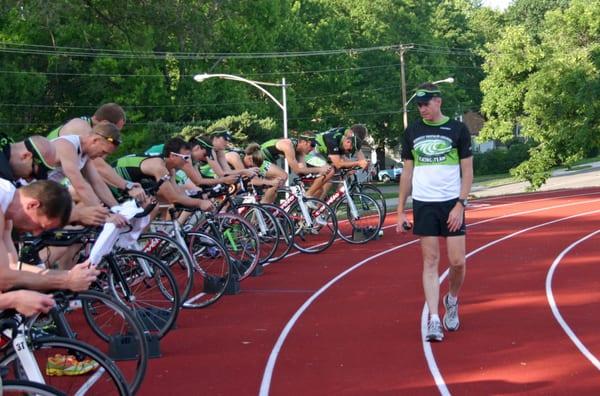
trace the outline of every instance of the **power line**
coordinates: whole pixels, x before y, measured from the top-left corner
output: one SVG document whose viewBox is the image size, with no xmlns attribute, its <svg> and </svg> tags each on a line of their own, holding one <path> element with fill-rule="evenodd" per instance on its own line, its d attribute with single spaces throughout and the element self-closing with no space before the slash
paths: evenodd
<svg viewBox="0 0 600 396">
<path fill-rule="evenodd" d="M 305 57 L 316 56 L 349 55 L 377 51 L 398 51 L 402 45 L 388 45 L 358 48 L 352 48 L 325 50 L 274 52 L 227 53 L 199 52 L 138 51 L 91 48 L 37 45 L 31 44 L 23 44 L 8 42 L 0 42 L 0 53 L 8 53 L 28 55 L 65 56 L 90 58 L 109 57 L 120 59 L 142 59 L 163 60 L 167 59 L 188 60 L 211 60 L 227 58 L 232 59 L 260 59 Z M 415 51 L 470 56 L 477 55 L 470 49 L 437 46 L 422 44 L 412 44 Z"/>
</svg>

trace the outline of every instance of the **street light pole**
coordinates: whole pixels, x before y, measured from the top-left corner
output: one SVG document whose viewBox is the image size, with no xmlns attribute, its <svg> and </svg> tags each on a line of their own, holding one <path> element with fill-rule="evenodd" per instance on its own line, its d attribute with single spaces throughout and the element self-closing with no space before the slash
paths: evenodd
<svg viewBox="0 0 600 396">
<path fill-rule="evenodd" d="M 283 137 L 287 139 L 288 137 L 287 113 L 286 82 L 284 77 L 281 83 L 273 83 L 250 80 L 239 76 L 227 74 L 210 74 L 204 73 L 202 74 L 198 74 L 193 77 L 195 81 L 200 82 L 200 83 L 210 78 L 217 78 L 242 82 L 249 84 L 256 88 L 271 99 L 283 112 Z M 263 86 L 267 86 L 282 87 L 282 101 L 277 100 L 270 92 L 266 90 Z M 285 169 L 286 173 L 289 173 L 289 167 L 286 159 L 285 161 Z"/>
</svg>

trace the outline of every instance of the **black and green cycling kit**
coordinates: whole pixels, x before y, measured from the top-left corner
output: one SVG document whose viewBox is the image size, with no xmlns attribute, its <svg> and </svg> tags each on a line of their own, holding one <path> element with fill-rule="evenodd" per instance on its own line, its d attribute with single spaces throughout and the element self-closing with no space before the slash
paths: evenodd
<svg viewBox="0 0 600 396">
<path fill-rule="evenodd" d="M 315 138 L 317 144 L 315 150 L 320 154 L 326 157 L 330 155 L 354 155 L 355 151 L 354 146 L 350 152 L 345 152 L 342 147 L 342 143 L 343 141 L 346 128 L 335 128 L 328 131 L 317 134 Z"/>
<path fill-rule="evenodd" d="M 130 155 L 118 159 L 115 166 L 115 170 L 120 176 L 126 180 L 139 183 L 143 185 L 147 185 L 156 182 L 155 178 L 142 172 L 141 167 L 142 162 L 150 158 L 155 158 L 158 156 L 142 156 Z"/>
<path fill-rule="evenodd" d="M 261 150 L 266 160 L 274 164 L 279 158 L 285 158 L 285 153 L 277 148 L 276 145 L 281 139 L 271 139 L 261 145 Z M 298 140 L 294 138 L 289 139 L 292 143 L 293 149 L 295 153 L 297 149 Z"/>
</svg>

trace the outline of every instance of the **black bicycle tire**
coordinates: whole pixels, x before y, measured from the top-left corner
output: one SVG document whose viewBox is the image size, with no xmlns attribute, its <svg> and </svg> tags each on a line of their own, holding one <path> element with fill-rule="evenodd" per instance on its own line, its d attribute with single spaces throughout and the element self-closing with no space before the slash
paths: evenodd
<svg viewBox="0 0 600 396">
<path fill-rule="evenodd" d="M 352 244 L 364 244 L 378 236 L 379 230 L 381 229 L 383 222 L 380 211 L 382 210 L 376 200 L 369 196 L 365 194 L 353 192 L 349 194 L 353 197 L 359 196 L 363 198 L 361 199 L 371 200 L 379 212 L 379 219 L 377 227 L 372 232 L 369 237 L 360 240 L 356 240 L 352 238 L 348 238 L 341 232 L 338 223 L 338 229 L 337 233 L 340 238 L 345 241 Z M 334 207 L 334 211 L 337 216 L 338 208 L 348 199 L 345 195 L 341 199 L 337 200 Z M 350 223 L 354 230 L 354 225 L 351 221 Z M 354 236 L 354 232 L 352 233 Z"/>
<path fill-rule="evenodd" d="M 45 384 L 38 383 L 26 380 L 8 380 L 1 383 L 0 390 L 2 395 L 11 395 L 15 392 L 21 392 L 29 394 L 31 393 L 36 395 L 43 396 L 67 396 L 65 393 L 58 390 Z"/>
<path fill-rule="evenodd" d="M 373 195 L 369 194 L 366 194 L 370 196 L 379 204 L 381 211 L 381 216 L 384 221 L 387 214 L 387 205 L 386 200 L 383 194 L 380 189 L 375 186 L 371 184 L 366 184 L 358 183 L 354 184 L 350 190 L 350 192 L 357 192 L 365 194 L 365 193 L 364 190 L 369 190 L 373 192 Z M 377 196 L 377 199 L 374 197 Z"/>
<path fill-rule="evenodd" d="M 185 261 L 184 263 L 185 281 L 183 282 L 183 289 L 178 281 L 177 283 L 181 302 L 183 303 L 187 298 L 193 287 L 194 277 L 191 258 L 187 249 L 181 246 L 173 237 L 157 232 L 149 232 L 141 235 L 138 239 L 138 245 L 145 238 L 155 238 L 169 243 L 175 247 L 180 253 Z M 172 272 L 177 281 L 178 278 L 172 270 Z M 157 257 L 162 263 L 161 257 Z M 149 254 L 149 252 L 142 250 L 145 253 Z M 171 264 L 168 268 L 172 268 Z"/>
<path fill-rule="evenodd" d="M 191 231 L 190 232 L 186 232 L 184 237 L 188 245 L 188 249 L 194 258 L 196 256 L 196 252 L 192 250 L 192 245 L 194 242 L 194 238 L 198 237 L 201 240 L 206 239 L 210 240 L 211 247 L 217 247 L 217 248 L 225 261 L 227 272 L 224 278 L 215 280 L 210 284 L 214 287 L 215 281 L 218 282 L 219 288 L 212 293 L 212 298 L 204 300 L 199 304 L 191 302 L 191 298 L 182 304 L 183 308 L 203 308 L 213 304 L 220 299 L 224 293 L 231 279 L 232 273 L 230 259 L 226 249 L 217 239 L 206 233 Z M 194 270 L 201 272 L 202 279 L 206 278 L 207 270 L 198 261 L 194 259 L 194 265 L 198 265 L 199 268 Z M 195 279 L 198 278 L 197 274 L 194 274 Z"/>
<path fill-rule="evenodd" d="M 299 230 L 295 227 L 294 247 L 300 251 L 304 253 L 313 254 L 319 253 L 325 250 L 331 246 L 337 236 L 337 231 L 338 227 L 336 218 L 335 213 L 332 208 L 323 201 L 319 199 L 315 198 L 304 198 L 306 203 L 312 202 L 316 202 L 316 206 L 320 205 L 324 206 L 326 211 L 330 213 L 331 220 L 333 227 L 333 231 L 330 238 L 324 243 L 319 244 L 314 246 L 310 249 L 301 246 L 296 242 L 299 237 Z M 297 200 L 290 208 L 288 212 L 292 212 L 292 209 L 296 207 L 301 207 Z"/>
<path fill-rule="evenodd" d="M 174 292 L 170 293 L 173 300 L 172 307 L 168 319 L 163 322 L 165 323 L 160 329 L 156 329 L 158 338 L 161 339 L 167 334 L 174 325 L 176 321 L 181 303 L 176 282 L 168 267 L 152 256 L 145 254 L 145 253 L 133 250 L 121 250 L 113 254 L 113 257 L 118 258 L 126 255 L 131 256 L 137 256 L 149 261 L 163 273 Z M 114 287 L 114 274 L 109 274 L 109 280 L 112 280 L 113 284 L 110 288 L 111 291 L 118 301 L 123 303 L 133 311 L 143 324 L 142 317 L 137 309 L 133 309 L 128 303 L 121 301 L 121 297 L 116 294 L 117 293 Z"/>
<path fill-rule="evenodd" d="M 138 363 L 137 367 L 136 375 L 132 383 L 128 383 L 129 389 L 132 394 L 136 393 L 139 389 L 145 376 L 149 355 L 149 348 L 144 330 L 142 325 L 134 314 L 124 305 L 105 293 L 90 290 L 78 293 L 78 298 L 82 298 L 82 306 L 85 318 L 95 334 L 109 343 L 109 337 L 101 330 L 93 319 L 90 306 L 85 302 L 90 299 L 96 299 L 105 300 L 103 303 L 113 304 L 122 309 L 119 314 L 126 318 L 133 336 L 138 342 L 138 350 L 139 355 L 137 359 Z"/>
<path fill-rule="evenodd" d="M 255 245 L 256 245 L 257 251 L 252 257 L 252 262 L 244 264 L 243 271 L 240 272 L 241 268 L 235 263 L 231 254 L 229 254 L 233 275 L 237 277 L 239 281 L 243 280 L 250 276 L 258 264 L 260 249 L 260 241 L 257 232 L 251 224 L 241 216 L 231 213 L 219 213 L 214 215 L 213 220 L 218 223 L 218 222 L 228 218 L 230 219 L 234 219 L 240 223 L 250 233 Z M 200 231 L 212 235 L 212 231 L 207 220 L 204 220 L 195 227 L 193 231 Z M 221 243 L 229 253 L 230 252 L 229 245 L 225 243 Z M 218 241 L 222 240 L 221 235 L 216 235 L 215 237 Z"/>
<path fill-rule="evenodd" d="M 272 214 L 259 204 L 253 203 L 242 203 L 235 208 L 243 208 L 245 207 L 254 209 L 259 211 L 266 217 L 270 220 L 274 227 L 275 237 L 275 243 L 269 248 L 265 248 L 265 244 L 263 243 L 264 237 L 263 239 L 259 233 L 260 245 L 260 249 L 259 264 L 264 264 L 268 262 L 273 255 L 277 249 L 279 242 L 279 227 L 277 226 L 277 222 Z M 247 211 L 244 215 L 244 218 L 251 224 L 253 224 L 247 217 L 249 213 Z M 259 230 L 254 227 L 258 234 Z"/>
<path fill-rule="evenodd" d="M 91 358 L 99 364 L 108 374 L 115 385 L 119 395 L 126 396 L 131 395 L 126 382 L 118 369 L 110 359 L 110 358 L 95 348 L 80 341 L 67 338 L 49 336 L 30 340 L 29 344 L 34 354 L 36 350 L 45 347 L 57 347 L 64 348 L 70 351 L 80 352 Z M 0 367 L 6 367 L 16 359 L 17 355 L 12 344 L 4 350 L 4 354 L 0 359 Z"/>
<path fill-rule="evenodd" d="M 294 225 L 292 221 L 286 211 L 280 207 L 274 204 L 262 204 L 260 205 L 279 214 L 275 216 L 276 221 L 280 224 L 280 246 L 285 240 L 285 248 L 282 249 L 278 255 L 275 255 L 270 258 L 269 263 L 277 262 L 286 257 L 294 246 L 293 242 L 294 234 Z M 284 222 L 285 226 L 280 223 Z"/>
</svg>

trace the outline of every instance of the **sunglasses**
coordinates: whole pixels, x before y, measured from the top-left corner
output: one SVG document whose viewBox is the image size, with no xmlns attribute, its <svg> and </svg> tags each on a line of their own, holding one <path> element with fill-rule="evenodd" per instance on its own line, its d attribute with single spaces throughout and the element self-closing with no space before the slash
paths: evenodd
<svg viewBox="0 0 600 396">
<path fill-rule="evenodd" d="M 185 161 L 188 161 L 191 157 L 191 155 L 185 155 L 173 152 L 170 152 L 170 154 L 174 155 L 181 158 Z"/>
<path fill-rule="evenodd" d="M 47 179 L 48 173 L 55 169 L 48 165 L 37 149 L 29 137 L 24 142 L 26 148 L 32 155 L 32 177 L 38 180 L 42 180 Z"/>
<path fill-rule="evenodd" d="M 106 136 L 99 133 L 95 132 L 95 134 L 102 137 L 108 141 L 109 142 L 118 147 L 121 143 L 121 141 L 112 137 Z"/>
</svg>

